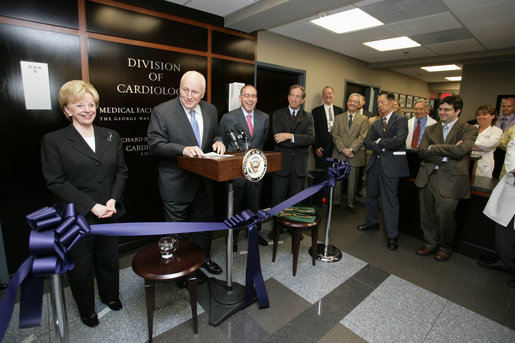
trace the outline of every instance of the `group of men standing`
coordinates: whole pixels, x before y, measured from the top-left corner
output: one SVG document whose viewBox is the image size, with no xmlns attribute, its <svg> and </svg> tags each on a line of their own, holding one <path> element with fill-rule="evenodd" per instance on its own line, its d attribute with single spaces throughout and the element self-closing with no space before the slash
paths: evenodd
<svg viewBox="0 0 515 343">
<path fill-rule="evenodd" d="M 335 157 L 352 165 L 347 190 L 347 208 L 353 214 L 358 213 L 353 205 L 361 168 L 366 165 L 365 148 L 373 152 L 367 164 L 366 223 L 357 227 L 360 231 L 379 230 L 378 199 L 382 201 L 384 224 L 388 250 L 397 251 L 399 206 L 397 189 L 400 177 L 409 176 L 405 147 L 418 149 L 422 162 L 415 184 L 420 187 L 421 223 L 427 245 L 416 252 L 424 256 L 436 253 L 436 260 L 446 261 L 451 251 L 455 228 L 454 213 L 458 200 L 469 196 L 468 164 L 470 152 L 478 130 L 458 119 L 462 105 L 460 97 L 444 97 L 439 109 L 440 122 L 436 124 L 428 117 L 426 104 L 415 104 L 416 123 L 409 123 L 405 116 L 393 111 L 394 94 L 385 92 L 378 95 L 378 116 L 369 119 L 364 108 L 364 97 L 356 93 L 349 95 L 346 111 L 333 104 L 334 90 L 327 85 L 322 92 L 323 105 L 313 109 L 312 114 L 301 109 L 306 97 L 305 89 L 297 84 L 291 86 L 288 93 L 288 106 L 272 113 L 272 127 L 275 150 L 282 153 L 281 169 L 273 174 L 272 207 L 304 189 L 308 166 L 309 147 L 312 146 L 317 168 L 327 168 L 326 158 Z M 202 100 L 206 89 L 206 81 L 202 74 L 191 70 L 181 77 L 179 97 L 162 103 L 153 109 L 148 131 L 148 138 L 151 154 L 159 157 L 159 186 L 167 221 L 194 221 L 203 222 L 212 220 L 213 195 L 211 181 L 177 167 L 177 156 L 201 157 L 210 150 L 222 154 L 236 149 L 225 132 L 228 128 L 241 127 L 247 135 L 250 148 L 262 149 L 268 136 L 270 119 L 268 115 L 256 109 L 258 95 L 255 87 L 247 85 L 241 89 L 239 99 L 242 107 L 223 115 L 219 126 L 216 107 Z M 234 181 L 234 211 L 240 211 L 243 200 L 251 211 L 258 211 L 262 182 L 250 182 L 242 178 Z M 210 258 L 211 238 L 209 231 L 192 234 L 192 239 L 203 248 L 206 258 L 203 266 L 209 273 L 218 274 L 223 270 Z M 260 244 L 268 244 L 260 236 Z M 337 190 L 336 203 L 340 200 Z"/>
</svg>

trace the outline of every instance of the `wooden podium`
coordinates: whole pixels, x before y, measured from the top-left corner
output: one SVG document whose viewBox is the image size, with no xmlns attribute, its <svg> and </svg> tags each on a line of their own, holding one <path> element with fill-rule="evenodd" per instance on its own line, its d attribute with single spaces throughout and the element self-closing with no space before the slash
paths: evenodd
<svg viewBox="0 0 515 343">
<path fill-rule="evenodd" d="M 212 278 L 208 279 L 209 285 L 209 295 L 210 299 L 209 312 L 209 324 L 213 326 L 217 326 L 230 316 L 244 307 L 245 301 L 245 286 L 232 282 L 233 244 L 233 229 L 228 229 L 226 243 L 226 282 Z M 178 166 L 184 169 L 218 182 L 227 181 L 228 187 L 227 212 L 227 218 L 233 217 L 233 203 L 234 193 L 232 180 L 243 177 L 242 163 L 245 152 L 232 152 L 227 154 L 233 155 L 233 157 L 214 158 L 205 158 L 178 156 Z M 267 160 L 267 166 L 266 173 L 277 171 L 281 169 L 281 153 L 277 152 L 264 152 Z"/>
</svg>

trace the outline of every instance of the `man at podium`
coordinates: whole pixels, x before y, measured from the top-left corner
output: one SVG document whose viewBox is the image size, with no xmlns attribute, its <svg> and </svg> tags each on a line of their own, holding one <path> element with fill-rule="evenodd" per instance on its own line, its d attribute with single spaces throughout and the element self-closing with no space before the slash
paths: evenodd
<svg viewBox="0 0 515 343">
<path fill-rule="evenodd" d="M 219 130 L 218 123 L 217 110 L 213 105 L 201 100 L 205 94 L 206 82 L 203 75 L 195 71 L 188 71 L 182 77 L 180 83 L 180 96 L 162 103 L 153 108 L 147 134 L 151 154 L 159 157 L 159 185 L 160 193 L 163 203 L 166 221 L 175 222 L 191 221 L 196 222 L 208 222 L 212 220 L 213 204 L 212 184 L 210 180 L 185 170 L 177 166 L 177 156 L 201 157 L 208 152 L 214 151 L 221 154 L 225 153 L 226 148 L 218 134 Z M 210 259 L 211 243 L 211 232 L 191 233 L 192 241 L 199 245 L 204 251 L 206 256 L 203 266 L 210 274 L 221 274 L 222 270 L 220 266 Z M 183 239 L 191 234 L 182 234 L 178 237 Z"/>
<path fill-rule="evenodd" d="M 256 109 L 257 99 L 257 91 L 255 87 L 251 85 L 246 85 L 241 89 L 239 97 L 241 107 L 223 115 L 220 124 L 220 134 L 223 138 L 223 141 L 229 151 L 245 150 L 245 138 L 241 133 L 242 129 L 247 137 L 248 144 L 250 149 L 258 149 L 262 150 L 268 136 L 269 122 L 269 115 Z M 259 204 L 263 180 L 256 182 L 251 182 L 243 178 L 233 180 L 234 197 L 233 204 L 234 212 L 237 213 L 247 208 L 256 213 L 259 208 Z M 238 251 L 237 238 L 239 230 L 235 230 L 233 238 L 233 250 Z M 260 245 L 267 246 L 268 242 L 260 236 L 258 236 L 258 241 Z M 246 208 L 241 208 L 244 198 L 246 201 Z"/>
</svg>

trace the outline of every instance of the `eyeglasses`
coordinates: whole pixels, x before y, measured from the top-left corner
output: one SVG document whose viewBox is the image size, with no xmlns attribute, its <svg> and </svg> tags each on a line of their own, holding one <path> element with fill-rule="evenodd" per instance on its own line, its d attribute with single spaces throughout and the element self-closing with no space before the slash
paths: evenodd
<svg viewBox="0 0 515 343">
<path fill-rule="evenodd" d="M 250 98 L 253 99 L 257 99 L 257 95 L 255 94 L 242 94 L 241 96 L 246 99 Z"/>
<path fill-rule="evenodd" d="M 79 103 L 81 104 L 72 104 L 79 110 L 84 110 L 86 107 L 91 110 L 96 108 L 96 104 L 94 103 L 85 104 Z"/>
<path fill-rule="evenodd" d="M 288 96 L 295 99 L 302 99 L 302 96 L 300 95 L 295 95 L 290 93 Z"/>
</svg>

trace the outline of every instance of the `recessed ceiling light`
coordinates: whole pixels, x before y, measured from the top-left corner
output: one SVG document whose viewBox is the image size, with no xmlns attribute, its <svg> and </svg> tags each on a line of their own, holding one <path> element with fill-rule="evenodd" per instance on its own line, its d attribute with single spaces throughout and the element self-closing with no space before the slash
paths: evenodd
<svg viewBox="0 0 515 343">
<path fill-rule="evenodd" d="M 315 24 L 322 27 L 339 34 L 347 32 L 350 32 L 373 27 L 383 25 L 383 23 L 360 9 L 356 8 L 356 9 L 349 10 L 312 20 L 311 23 Z"/>
<path fill-rule="evenodd" d="M 429 72 L 449 71 L 452 70 L 461 70 L 461 68 L 454 64 L 449 64 L 451 65 L 445 65 L 431 66 L 421 67 L 421 69 L 423 69 Z"/>
<path fill-rule="evenodd" d="M 380 51 L 385 51 L 396 50 L 406 48 L 418 47 L 420 44 L 406 36 L 394 38 L 387 39 L 368 42 L 363 43 L 363 44 Z"/>
<path fill-rule="evenodd" d="M 446 77 L 444 78 L 450 81 L 460 81 L 462 80 L 462 76 L 455 76 L 451 77 Z"/>
</svg>

